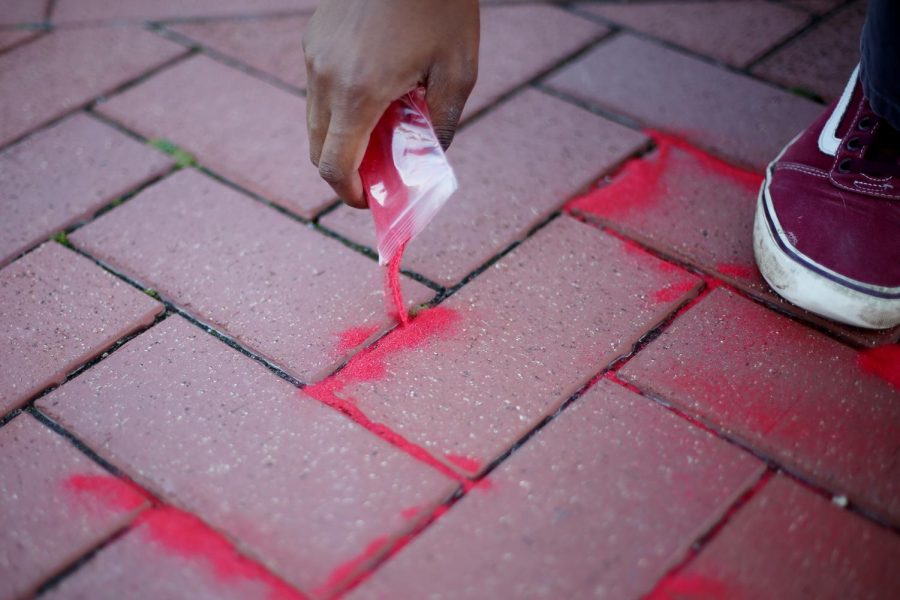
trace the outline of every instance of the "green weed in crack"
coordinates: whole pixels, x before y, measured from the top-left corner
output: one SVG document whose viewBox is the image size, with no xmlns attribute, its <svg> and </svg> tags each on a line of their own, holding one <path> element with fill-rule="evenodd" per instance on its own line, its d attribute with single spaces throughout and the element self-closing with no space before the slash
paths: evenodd
<svg viewBox="0 0 900 600">
<path fill-rule="evenodd" d="M 162 138 L 153 138 L 148 142 L 151 146 L 172 157 L 175 162 L 178 169 L 199 165 L 195 157 L 169 140 Z"/>
</svg>

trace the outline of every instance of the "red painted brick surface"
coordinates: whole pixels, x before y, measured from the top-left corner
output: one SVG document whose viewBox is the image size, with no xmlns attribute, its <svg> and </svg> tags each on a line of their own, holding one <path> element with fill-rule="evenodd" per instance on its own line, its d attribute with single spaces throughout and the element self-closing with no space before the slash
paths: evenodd
<svg viewBox="0 0 900 600">
<path fill-rule="evenodd" d="M 126 523 L 147 504 L 141 495 L 109 475 L 79 452 L 70 442 L 56 434 L 27 414 L 21 414 L 0 429 L 0 529 L 0 599 L 25 598 L 44 580 L 60 571 Z"/>
<path fill-rule="evenodd" d="M 383 332 L 395 322 L 386 312 L 382 287 L 383 271 L 375 262 L 194 170 L 185 170 L 159 183 L 70 236 L 73 243 L 158 292 L 191 314 L 274 362 L 304 382 L 313 381 L 332 371 L 364 338 L 351 347 L 341 347 L 341 334 L 350 328 L 363 327 Z M 404 278 L 405 297 L 411 306 L 428 300 L 435 294 L 421 284 Z"/>
<path fill-rule="evenodd" d="M 59 30 L 0 56 L 0 70 L 4 75 L 0 80 L 0 144 L 6 143 L 55 118 L 171 59 L 184 52 L 184 48 L 147 31 L 136 28 L 120 28 Z"/>
<path fill-rule="evenodd" d="M 696 428 L 647 399 L 605 380 L 600 382 L 490 474 L 490 489 L 473 491 L 356 589 L 348 598 L 555 598 L 586 597 L 637 598 L 651 590 L 655 581 L 684 554 L 697 537 L 710 528 L 729 506 L 762 472 L 762 464 L 748 454 Z"/>
<path fill-rule="evenodd" d="M 739 511 L 728 524 L 679 575 L 661 588 L 659 596 L 679 600 L 699 597 L 690 593 L 692 583 L 702 582 L 722 598 L 803 598 L 834 599 L 848 598 L 887 599 L 895 597 L 900 587 L 900 571 L 885 558 L 900 556 L 900 539 L 892 532 L 838 507 L 784 476 L 778 476 L 770 482 Z"/>
<path fill-rule="evenodd" d="M 52 16 L 54 21 L 63 23 L 68 22 L 138 20 L 158 20 L 184 18 L 198 16 L 255 15 L 277 13 L 286 11 L 311 10 L 318 4 L 318 0 L 193 0 L 189 3 L 178 0 L 155 0 L 151 3 L 144 0 L 66 0 L 56 4 Z"/>
<path fill-rule="evenodd" d="M 481 30 L 478 80 L 466 105 L 465 116 L 481 110 L 507 92 L 540 74 L 606 31 L 605 27 L 552 6 L 536 4 L 524 4 L 517 6 L 484 6 L 481 11 Z"/>
<path fill-rule="evenodd" d="M 284 82 L 299 88 L 306 88 L 306 70 L 302 46 L 302 35 L 309 16 L 288 16 L 284 17 L 223 21 L 177 23 L 168 27 L 174 31 L 180 33 L 205 46 L 266 73 Z"/>
<path fill-rule="evenodd" d="M 742 439 L 828 489 L 849 495 L 853 501 L 900 523 L 900 469 L 895 459 L 900 439 L 900 390 L 861 367 L 861 353 L 720 288 L 687 312 L 621 370 L 619 376 Z"/>
<path fill-rule="evenodd" d="M 761 175 L 737 169 L 676 139 L 660 134 L 654 134 L 657 151 L 631 161 L 599 188 L 571 202 L 568 207 L 573 213 L 589 221 L 610 227 L 664 254 L 693 265 L 786 311 L 832 331 L 836 335 L 861 345 L 876 345 L 896 341 L 900 335 L 900 329 L 873 331 L 843 325 L 812 314 L 781 299 L 763 279 L 757 268 L 753 250 L 752 230 Z"/>
<path fill-rule="evenodd" d="M 799 88 L 817 93 L 828 101 L 840 96 L 853 69 L 859 60 L 860 35 L 866 14 L 866 2 L 856 2 L 830 16 L 763 61 L 752 70 L 755 74 L 786 86 Z"/>
<path fill-rule="evenodd" d="M 330 574 L 361 553 L 374 540 L 402 534 L 412 524 L 400 513 L 411 505 L 427 510 L 454 490 L 456 483 L 378 438 L 334 410 L 300 396 L 299 391 L 258 364 L 175 315 L 134 340 L 101 363 L 41 400 L 41 408 L 152 492 L 176 506 L 201 515 L 205 521 L 234 540 L 238 548 L 261 561 L 286 580 L 308 591 L 330 583 Z"/>
<path fill-rule="evenodd" d="M 356 368 L 347 368 L 322 384 L 377 423 L 383 423 L 466 474 L 480 471 L 561 404 L 616 357 L 627 352 L 634 341 L 662 320 L 698 287 L 699 279 L 579 222 L 561 216 L 437 308 L 454 316 L 446 330 L 411 349 L 357 356 L 364 361 Z M 408 331 L 398 330 L 389 335 L 419 337 L 414 320 Z M 312 392 L 321 399 L 322 388 Z"/>
<path fill-rule="evenodd" d="M 88 217 L 112 200 L 145 181 L 162 173 L 172 163 L 167 157 L 85 114 L 77 114 L 54 126 L 39 132 L 0 154 L 0 214 L 0 265 L 5 264 L 22 252 L 73 224 Z"/>
<path fill-rule="evenodd" d="M 48 0 L 5 0 L 3 3 L 3 9 L 0 13 L 0 25 L 23 23 L 35 23 L 44 21 Z"/>
<path fill-rule="evenodd" d="M 259 195 L 304 216 L 310 216 L 334 200 L 332 189 L 320 179 L 316 170 L 310 162 L 305 121 L 305 100 L 242 72 L 201 55 L 192 58 L 158 75 L 99 106 L 101 112 L 149 138 L 165 138 L 193 153 L 201 164 Z"/>
<path fill-rule="evenodd" d="M 460 190 L 453 196 L 424 233 L 410 244 L 402 266 L 443 285 L 455 284 L 546 218 L 569 197 L 640 148 L 647 139 L 642 135 L 538 91 L 526 89 L 460 133 L 448 155 L 460 182 Z M 369 214 L 342 207 L 321 220 L 324 226 L 366 246 L 374 246 L 374 230 Z"/>
<path fill-rule="evenodd" d="M 808 14 L 762 0 L 745 0 L 741 2 L 725 2 L 719 3 L 674 1 L 645 3 L 599 4 L 588 3 L 578 6 L 582 9 L 616 23 L 673 43 L 698 53 L 742 68 L 809 22 Z"/>
<path fill-rule="evenodd" d="M 270 583 L 262 573 L 228 549 L 223 539 L 198 535 L 196 530 L 185 532 L 173 530 L 180 522 L 165 522 L 170 509 L 147 511 L 134 529 L 102 550 L 87 563 L 42 597 L 48 600 L 90 599 L 95 600 L 151 600 L 185 598 L 196 600 L 300 600 L 300 596 Z"/>
<path fill-rule="evenodd" d="M 803 9 L 816 14 L 821 14 L 833 9 L 843 2 L 840 0 L 786 0 L 787 4 Z"/>
<path fill-rule="evenodd" d="M 629 116 L 649 126 L 666 130 L 740 164 L 761 170 L 800 131 L 812 122 L 822 107 L 810 101 L 722 69 L 654 43 L 623 34 L 601 45 L 547 80 L 551 87 L 611 111 Z"/>
<path fill-rule="evenodd" d="M 67 374 L 108 348 L 114 341 L 151 322 L 163 309 L 162 305 L 103 271 L 88 260 L 55 243 L 48 243 L 0 270 L 0 365 L 0 415 L 19 406 L 49 385 L 61 383 Z"/>
</svg>

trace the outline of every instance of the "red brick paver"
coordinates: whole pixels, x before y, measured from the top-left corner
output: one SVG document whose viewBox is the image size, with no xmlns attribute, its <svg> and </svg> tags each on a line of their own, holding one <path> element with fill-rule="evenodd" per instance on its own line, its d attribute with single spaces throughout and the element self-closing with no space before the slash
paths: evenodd
<svg viewBox="0 0 900 600">
<path fill-rule="evenodd" d="M 813 13 L 819 14 L 827 12 L 833 9 L 843 2 L 843 0 L 786 0 L 787 4 L 806 10 Z"/>
<path fill-rule="evenodd" d="M 490 488 L 471 493 L 348 597 L 353 598 L 414 598 L 437 597 L 468 598 L 535 598 L 590 597 L 635 598 L 651 590 L 656 580 L 686 552 L 689 546 L 723 514 L 728 507 L 760 474 L 764 466 L 751 456 L 690 425 L 654 403 L 608 381 L 600 382 L 490 475 Z"/>
<path fill-rule="evenodd" d="M 482 109 L 510 90 L 545 71 L 556 63 L 607 31 L 605 27 L 551 6 L 536 4 L 525 4 L 518 6 L 484 6 L 481 13 L 481 31 L 478 81 L 466 105 L 464 117 Z"/>
<path fill-rule="evenodd" d="M 900 522 L 900 472 L 896 458 L 900 440 L 900 390 L 865 368 L 861 353 L 720 288 L 692 308 L 621 370 L 620 376 L 750 443 L 831 490 L 849 495 L 852 500 L 896 522 Z"/>
<path fill-rule="evenodd" d="M 0 30 L 0 51 L 3 51 L 27 40 L 36 37 L 41 34 L 37 31 L 29 30 Z"/>
<path fill-rule="evenodd" d="M 238 553 L 227 541 L 192 516 L 169 507 L 145 511 L 134 529 L 102 550 L 84 566 L 42 597 L 47 600 L 89 599 L 94 600 L 152 600 L 182 598 L 194 600 L 302 600 L 301 594 L 295 592 L 260 566 L 249 561 Z"/>
<path fill-rule="evenodd" d="M 691 590 L 704 589 L 721 598 L 814 598 L 826 600 L 846 598 L 893 599 L 900 588 L 900 572 L 886 558 L 900 555 L 900 539 L 890 532 L 832 504 L 784 476 L 778 476 L 737 513 L 728 525 L 700 554 L 688 567 L 661 587 L 659 597 L 677 599 L 698 598 Z"/>
<path fill-rule="evenodd" d="M 253 15 L 299 10 L 310 10 L 316 7 L 318 0 L 194 0 L 187 2 L 176 0 L 156 0 L 149 2 L 142 0 L 65 0 L 56 4 L 52 16 L 55 22 L 75 22 L 135 20 L 159 20 L 185 18 L 198 16 Z"/>
<path fill-rule="evenodd" d="M 196 56 L 97 107 L 99 111 L 150 138 L 165 138 L 193 153 L 201 164 L 259 195 L 307 218 L 334 200 L 332 189 L 320 179 L 316 170 L 310 162 L 305 125 L 305 99 L 204 56 Z"/>
<path fill-rule="evenodd" d="M 411 243 L 402 265 L 444 286 L 455 284 L 549 216 L 568 197 L 639 149 L 647 141 L 644 136 L 538 91 L 526 90 L 506 102 L 462 132 L 452 146 L 449 156 L 459 179 L 467 183 L 447 204 L 429 227 L 429 233 Z M 375 245 L 374 230 L 368 215 L 348 208 L 342 208 L 325 216 L 321 224 L 359 243 L 371 247 Z M 565 156 L 565 161 L 552 160 L 556 156 Z M 546 115 L 540 119 L 533 119 L 534 114 Z"/>
<path fill-rule="evenodd" d="M 23 23 L 34 23 L 43 22 L 47 8 L 48 0 L 5 0 L 3 3 L 3 9 L 0 13 L 0 25 Z"/>
<path fill-rule="evenodd" d="M 290 16 L 286 17 L 224 21 L 176 23 L 169 28 L 230 58 L 237 60 L 298 88 L 306 88 L 306 70 L 302 47 L 302 35 L 309 16 Z"/>
<path fill-rule="evenodd" d="M 88 260 L 55 243 L 48 243 L 0 270 L 0 365 L 0 415 L 19 406 L 48 386 L 61 383 L 67 374 L 108 348 L 115 341 L 133 331 L 152 322 L 155 316 L 163 310 L 162 305 L 104 272 Z"/>
<path fill-rule="evenodd" d="M 76 232 L 71 238 L 75 244 L 162 294 L 181 308 L 281 366 L 303 382 L 313 381 L 332 371 L 348 353 L 365 340 L 366 335 L 349 346 L 340 337 L 351 328 L 368 329 L 374 335 L 394 324 L 386 313 L 382 293 L 382 272 L 373 261 L 195 171 L 182 171 L 144 191 L 129 202 Z M 434 293 L 418 283 L 404 278 L 405 297 L 414 305 L 429 300 Z"/>
<path fill-rule="evenodd" d="M 468 475 L 479 472 L 561 404 L 612 360 L 628 351 L 633 343 L 698 288 L 699 279 L 577 221 L 560 217 L 436 309 L 424 312 L 421 322 L 391 333 L 398 341 L 359 356 L 347 368 L 308 392 L 321 400 L 340 399 L 377 423 L 384 423 Z M 438 334 L 406 350 L 404 339 L 418 339 L 439 322 L 445 327 Z"/>
<path fill-rule="evenodd" d="M 0 428 L 0 570 L 0 598 L 7 600 L 26 597 L 46 579 L 60 571 L 98 543 L 125 524 L 147 504 L 143 494 L 111 476 L 89 460 L 67 441 L 24 413 Z"/>
<path fill-rule="evenodd" d="M 354 571 L 354 565 L 344 567 L 376 540 L 386 541 L 412 526 L 403 510 L 415 505 L 425 512 L 446 497 L 457 483 L 398 450 L 329 408 L 300 397 L 296 389 L 258 364 L 175 315 L 134 340 L 100 364 L 41 400 L 40 407 L 152 492 L 179 507 L 195 512 L 291 583 L 309 591 L 336 584 Z"/>
<path fill-rule="evenodd" d="M 117 28 L 60 30 L 44 36 L 40 39 L 0 55 L 0 71 L 4 74 L 0 80 L 0 144 L 4 144 L 116 87 L 173 58 L 184 52 L 184 48 L 145 30 L 115 27 Z"/>
<path fill-rule="evenodd" d="M 0 211 L 4 215 L 0 225 L 0 267 L 19 254 L 55 233 L 89 216 L 128 190 L 161 173 L 172 164 L 167 157 L 84 114 L 77 114 L 48 129 L 43 130 L 0 154 Z"/>
<path fill-rule="evenodd" d="M 731 73 L 657 44 L 622 34 L 600 45 L 582 58 L 548 79 L 549 86 L 608 110 L 627 115 L 650 126 L 670 132 L 743 165 L 761 170 L 799 132 L 815 119 L 822 109 L 819 105 L 745 77 Z"/>
<path fill-rule="evenodd" d="M 762 0 L 714 3 L 671 1 L 625 4 L 598 4 L 588 3 L 578 6 L 583 10 L 702 54 L 738 67 L 745 66 L 808 22 L 809 18 L 805 13 Z"/>
<path fill-rule="evenodd" d="M 856 2 L 830 16 L 762 62 L 752 71 L 756 74 L 789 87 L 794 87 L 817 93 L 828 101 L 840 96 L 852 71 L 859 59 L 860 36 L 866 13 L 866 2 Z"/>
<path fill-rule="evenodd" d="M 900 329 L 876 331 L 855 328 L 821 318 L 782 300 L 766 283 L 757 269 L 753 249 L 752 230 L 761 175 L 735 168 L 671 136 L 655 133 L 656 152 L 628 162 L 622 170 L 596 190 L 571 202 L 568 209 L 589 221 L 608 226 L 665 254 L 698 267 L 760 298 L 857 344 L 874 345 L 896 341 L 900 335 Z"/>
</svg>

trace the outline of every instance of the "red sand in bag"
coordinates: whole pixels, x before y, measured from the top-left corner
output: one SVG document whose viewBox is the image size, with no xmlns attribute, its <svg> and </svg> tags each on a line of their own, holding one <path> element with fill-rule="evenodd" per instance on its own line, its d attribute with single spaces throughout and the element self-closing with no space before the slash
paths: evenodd
<svg viewBox="0 0 900 600">
<path fill-rule="evenodd" d="M 457 181 L 431 125 L 423 90 L 416 90 L 391 103 L 371 134 L 368 146 L 359 170 L 369 207 L 372 213 L 376 231 L 379 264 L 388 266 L 386 297 L 392 300 L 399 322 L 405 325 L 408 319 L 400 288 L 399 272 L 403 251 L 407 244 L 423 230 L 457 188 Z"/>
</svg>

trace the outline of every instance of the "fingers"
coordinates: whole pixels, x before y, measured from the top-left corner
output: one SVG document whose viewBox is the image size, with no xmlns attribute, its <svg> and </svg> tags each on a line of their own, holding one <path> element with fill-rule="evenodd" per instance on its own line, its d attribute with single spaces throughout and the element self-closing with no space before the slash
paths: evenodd
<svg viewBox="0 0 900 600">
<path fill-rule="evenodd" d="M 376 101 L 358 92 L 353 93 L 354 100 L 332 102 L 331 114 L 320 150 L 314 162 L 317 166 L 320 175 L 348 205 L 357 208 L 366 208 L 367 204 L 361 179 L 358 170 L 366 150 L 371 133 L 388 104 Z M 311 155 L 314 150 L 311 143 Z"/>
<path fill-rule="evenodd" d="M 476 81 L 477 73 L 477 65 L 471 64 L 448 69 L 437 66 L 429 74 L 426 98 L 434 130 L 439 141 L 444 150 L 448 149 L 453 139 L 466 102 Z"/>
</svg>

